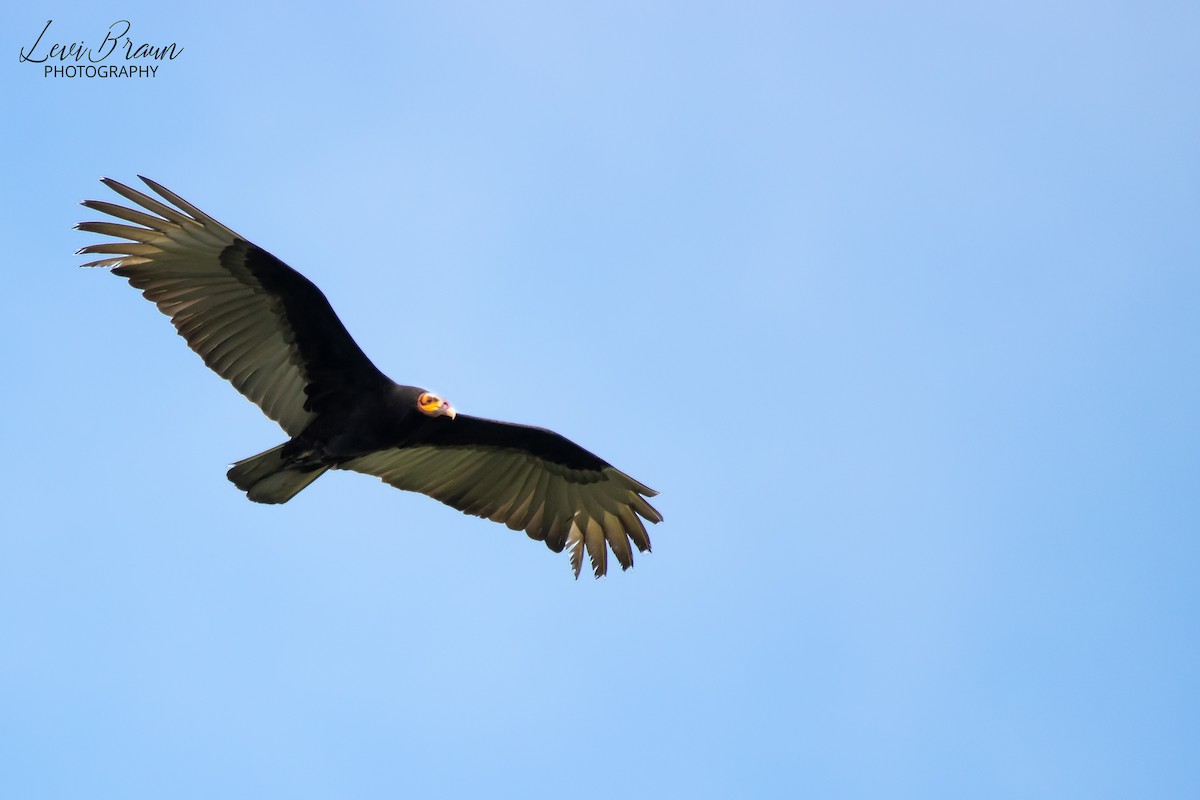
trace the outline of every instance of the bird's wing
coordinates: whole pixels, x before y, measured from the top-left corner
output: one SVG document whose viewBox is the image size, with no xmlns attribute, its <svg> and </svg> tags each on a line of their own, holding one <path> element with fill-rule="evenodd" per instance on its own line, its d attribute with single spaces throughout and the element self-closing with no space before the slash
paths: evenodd
<svg viewBox="0 0 1200 800">
<path fill-rule="evenodd" d="M 606 573 L 608 547 L 624 570 L 633 564 L 630 540 L 644 553 L 651 546 L 642 518 L 656 524 L 663 516 L 645 500 L 657 493 L 565 438 L 548 430 L 460 415 L 455 419 L 435 419 L 411 445 L 378 451 L 343 463 L 339 467 L 377 476 L 397 488 L 426 494 L 463 512 L 506 524 L 512 530 L 523 530 L 558 553 L 569 546 L 573 573 L 579 574 L 585 548 L 597 578 Z"/>
<path fill-rule="evenodd" d="M 332 398 L 387 380 L 364 355 L 344 327 L 319 289 L 300 274 L 154 181 L 141 179 L 171 206 L 108 178 L 103 183 L 145 211 L 99 201 L 84 201 L 82 205 L 132 224 L 112 222 L 82 222 L 77 229 L 116 237 L 122 241 L 86 246 L 77 252 L 112 256 L 82 266 L 110 267 L 168 315 L 181 336 L 209 367 L 226 379 L 290 435 L 298 435 Z"/>
</svg>

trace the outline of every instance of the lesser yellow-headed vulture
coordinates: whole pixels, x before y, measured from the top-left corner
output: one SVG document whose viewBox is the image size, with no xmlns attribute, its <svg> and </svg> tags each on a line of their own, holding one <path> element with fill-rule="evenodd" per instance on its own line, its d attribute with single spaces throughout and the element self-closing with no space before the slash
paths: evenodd
<svg viewBox="0 0 1200 800">
<path fill-rule="evenodd" d="M 102 182 L 140 209 L 90 199 L 82 205 L 122 221 L 80 222 L 80 230 L 115 237 L 120 241 L 90 245 L 77 252 L 106 255 L 83 266 L 109 267 L 156 304 L 205 363 L 280 425 L 291 438 L 286 443 L 232 465 L 227 477 L 255 503 L 285 503 L 329 469 L 346 469 L 373 475 L 400 489 L 423 493 L 466 513 L 494 520 L 543 542 L 556 553 L 569 548 L 572 569 L 578 577 L 585 549 L 597 577 L 605 574 L 609 547 L 624 570 L 633 564 L 631 541 L 641 552 L 651 549 L 643 519 L 657 524 L 663 516 L 645 500 L 657 493 L 588 451 L 550 430 L 458 414 L 448 401 L 428 390 L 394 383 L 369 360 L 349 334 L 320 290 L 298 272 L 155 182 L 141 178 L 165 203 L 108 178 Z"/>
</svg>

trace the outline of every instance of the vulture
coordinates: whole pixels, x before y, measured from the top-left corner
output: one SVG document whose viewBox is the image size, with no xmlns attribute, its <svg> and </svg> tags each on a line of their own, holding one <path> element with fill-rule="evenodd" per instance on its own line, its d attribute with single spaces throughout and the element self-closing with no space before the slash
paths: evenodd
<svg viewBox="0 0 1200 800">
<path fill-rule="evenodd" d="M 109 268 L 155 304 L 203 361 L 278 424 L 291 439 L 281 445 L 233 464 L 226 477 L 254 503 L 283 504 L 330 469 L 350 470 L 375 476 L 400 489 L 422 493 L 465 513 L 496 521 L 545 543 L 554 553 L 568 549 L 572 571 L 578 579 L 585 549 L 596 577 L 606 574 L 609 548 L 623 570 L 634 563 L 631 543 L 644 553 L 651 547 L 644 520 L 658 524 L 663 516 L 646 501 L 657 493 L 584 448 L 551 430 L 461 414 L 435 391 L 394 383 L 374 365 L 352 338 L 321 291 L 300 273 L 156 182 L 139 176 L 160 200 L 106 177 L 101 182 L 136 207 L 90 199 L 81 205 L 119 220 L 82 222 L 75 228 L 120 240 L 83 246 L 77 253 L 107 256 L 81 266 Z"/>
</svg>

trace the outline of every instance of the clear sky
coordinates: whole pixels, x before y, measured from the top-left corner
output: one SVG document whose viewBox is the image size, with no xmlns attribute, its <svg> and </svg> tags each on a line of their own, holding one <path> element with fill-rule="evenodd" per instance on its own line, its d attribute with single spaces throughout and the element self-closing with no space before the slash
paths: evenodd
<svg viewBox="0 0 1200 800">
<path fill-rule="evenodd" d="M 1200 796 L 1200 102 L 1200 8 L 1194 3 L 604 3 L 32 3 L 5 13 L 3 236 L 8 248 L 1 299 L 0 796 L 14 798 L 457 797 L 1172 798 Z M 224 479 L 227 464 L 284 441 L 279 429 L 200 362 L 149 302 L 105 272 L 78 270 L 83 198 L 111 199 L 99 176 L 134 182 L 137 172 L 158 180 L 315 280 L 370 357 L 394 379 L 439 390 L 464 412 L 553 427 L 661 492 L 653 553 L 604 580 L 571 580 L 567 560 L 522 535 L 356 474 L 329 474 L 284 507 L 255 506 Z M 44 42 L 98 44 L 113 21 L 128 18 L 135 41 L 184 47 L 150 79 L 51 78 L 17 57 L 52 17 Z"/>
</svg>

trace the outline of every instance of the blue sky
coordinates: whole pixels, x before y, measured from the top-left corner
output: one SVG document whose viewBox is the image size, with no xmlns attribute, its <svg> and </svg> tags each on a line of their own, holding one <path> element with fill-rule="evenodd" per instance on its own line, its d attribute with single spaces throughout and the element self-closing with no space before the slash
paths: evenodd
<svg viewBox="0 0 1200 800">
<path fill-rule="evenodd" d="M 676 3 L 191 4 L 129 3 L 26 7 L 7 14 L 5 235 L 10 251 L 0 303 L 0 363 L 5 364 L 0 561 L 0 794 L 6 797 L 1024 797 L 1186 797 L 1200 793 L 1197 611 L 1200 445 L 1200 104 L 1200 10 L 1188 3 Z M 163 317 L 119 279 L 78 268 L 80 198 L 108 199 L 99 176 L 128 180 L 152 176 L 315 280 L 373 361 L 396 380 L 436 388 L 462 411 L 555 428 L 662 492 L 654 553 L 605 581 L 571 580 L 566 559 L 508 530 L 356 474 L 329 474 L 285 507 L 254 506 L 224 479 L 226 464 L 280 443 L 284 434 L 190 353 Z M 50 79 L 16 57 L 51 17 L 56 40 L 98 42 L 113 20 L 129 18 L 134 39 L 185 48 L 151 80 Z"/>
</svg>

